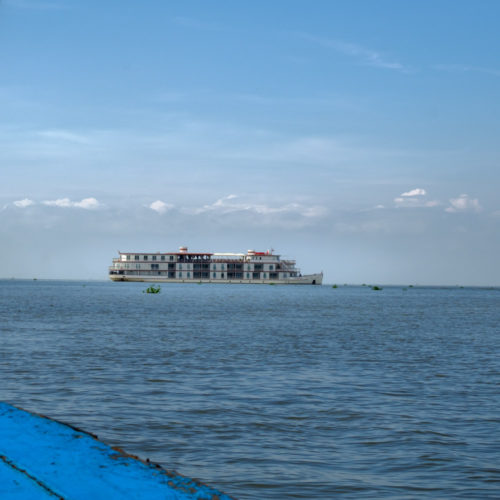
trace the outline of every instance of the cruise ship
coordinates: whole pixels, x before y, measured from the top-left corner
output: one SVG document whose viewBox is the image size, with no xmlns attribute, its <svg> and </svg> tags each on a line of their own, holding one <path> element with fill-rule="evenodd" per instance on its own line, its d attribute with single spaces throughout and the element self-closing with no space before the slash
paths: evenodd
<svg viewBox="0 0 500 500">
<path fill-rule="evenodd" d="M 294 260 L 283 259 L 272 250 L 261 252 L 250 250 L 245 253 L 215 253 L 189 252 L 187 247 L 181 246 L 178 252 L 160 253 L 137 253 L 119 252 L 119 258 L 114 258 L 109 270 L 109 278 L 114 281 L 128 281 L 172 283 L 236 283 L 259 284 L 299 284 L 322 285 L 323 273 L 302 275 Z"/>
</svg>

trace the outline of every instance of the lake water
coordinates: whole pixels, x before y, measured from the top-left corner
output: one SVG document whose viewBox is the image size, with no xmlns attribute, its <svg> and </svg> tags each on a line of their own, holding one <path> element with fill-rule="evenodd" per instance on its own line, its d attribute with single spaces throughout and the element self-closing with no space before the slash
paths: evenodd
<svg viewBox="0 0 500 500">
<path fill-rule="evenodd" d="M 105 442 L 207 483 L 239 499 L 334 498 L 500 498 L 500 289 L 450 289 L 386 287 L 378 292 L 366 287 L 235 285 L 163 285 L 160 295 L 145 294 L 146 283 L 20 281 L 0 281 L 0 400 L 59 419 L 98 435 Z"/>
</svg>

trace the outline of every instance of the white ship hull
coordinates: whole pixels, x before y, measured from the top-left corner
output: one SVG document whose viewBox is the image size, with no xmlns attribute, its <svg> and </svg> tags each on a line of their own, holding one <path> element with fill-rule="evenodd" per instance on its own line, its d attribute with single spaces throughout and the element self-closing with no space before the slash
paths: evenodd
<svg viewBox="0 0 500 500">
<path fill-rule="evenodd" d="M 299 277 L 284 279 L 269 280 L 257 279 L 183 279 L 169 278 L 158 276 L 142 276 L 138 275 L 134 276 L 122 275 L 110 275 L 111 281 L 134 282 L 163 283 L 213 283 L 236 284 L 262 284 L 285 285 L 322 285 L 323 273 L 318 273 L 316 274 L 304 275 Z"/>
</svg>

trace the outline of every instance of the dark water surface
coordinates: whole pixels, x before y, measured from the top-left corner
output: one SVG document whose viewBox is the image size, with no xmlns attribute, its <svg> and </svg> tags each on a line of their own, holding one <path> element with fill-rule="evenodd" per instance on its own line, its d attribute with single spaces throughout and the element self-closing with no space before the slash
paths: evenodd
<svg viewBox="0 0 500 500">
<path fill-rule="evenodd" d="M 338 498 L 500 498 L 500 290 L 479 289 L 386 288 L 377 292 L 365 287 L 303 287 L 252 285 L 164 285 L 159 295 L 142 294 L 146 284 L 90 282 L 0 281 L 0 399 L 72 424 L 98 435 L 103 441 L 208 483 L 239 499 Z"/>
</svg>

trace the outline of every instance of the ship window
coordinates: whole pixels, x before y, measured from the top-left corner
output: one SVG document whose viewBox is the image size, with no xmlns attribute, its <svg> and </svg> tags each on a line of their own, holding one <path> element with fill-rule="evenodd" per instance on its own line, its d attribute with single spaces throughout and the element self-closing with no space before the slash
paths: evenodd
<svg viewBox="0 0 500 500">
<path fill-rule="evenodd" d="M 216 278 L 216 274 L 215 271 L 213 274 L 213 278 Z"/>
<path fill-rule="evenodd" d="M 126 260 L 130 260 L 130 257 L 132 256 L 128 255 L 126 256 Z"/>
<path fill-rule="evenodd" d="M 152 260 L 155 261 L 156 261 L 156 256 L 152 256 Z"/>
<path fill-rule="evenodd" d="M 272 271 L 273 269 L 273 265 L 269 265 L 269 270 Z"/>
<path fill-rule="evenodd" d="M 182 278 L 182 271 L 180 271 L 179 274 L 179 278 Z"/>
<path fill-rule="evenodd" d="M 136 264 L 136 269 L 140 269 L 140 264 Z"/>
<path fill-rule="evenodd" d="M 163 261 L 165 260 L 165 256 L 163 254 L 161 257 L 162 262 Z"/>
<path fill-rule="evenodd" d="M 190 278 L 191 276 L 191 274 L 188 270 L 187 275 L 187 277 Z"/>
<path fill-rule="evenodd" d="M 247 279 L 250 279 L 250 273 L 247 273 L 246 275 Z"/>
<path fill-rule="evenodd" d="M 263 273 L 263 278 L 266 279 L 267 275 L 266 277 L 266 273 Z"/>
<path fill-rule="evenodd" d="M 136 254 L 134 258 L 136 259 L 134 260 L 139 260 L 139 256 L 137 255 Z"/>
<path fill-rule="evenodd" d="M 169 258 L 170 261 L 173 261 L 174 259 L 173 255 L 170 255 Z"/>
<path fill-rule="evenodd" d="M 213 270 L 216 270 L 216 264 L 213 265 Z"/>
<path fill-rule="evenodd" d="M 148 256 L 146 255 L 144 255 L 143 258 L 144 261 L 148 260 Z"/>
<path fill-rule="evenodd" d="M 182 268 L 182 264 L 179 264 L 178 267 L 180 271 Z"/>
</svg>

